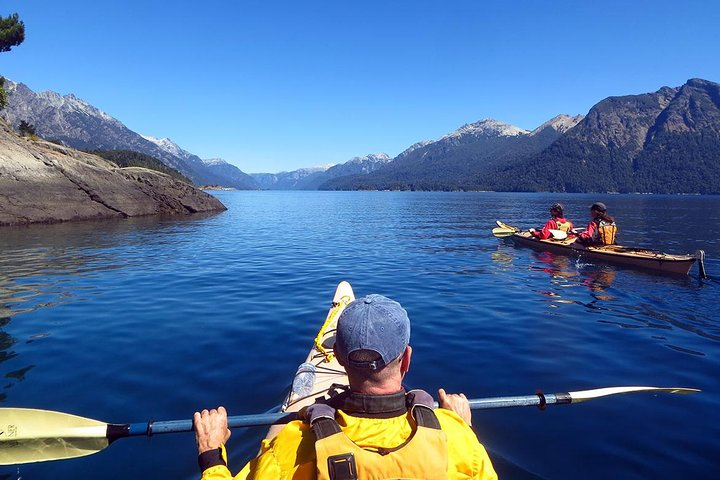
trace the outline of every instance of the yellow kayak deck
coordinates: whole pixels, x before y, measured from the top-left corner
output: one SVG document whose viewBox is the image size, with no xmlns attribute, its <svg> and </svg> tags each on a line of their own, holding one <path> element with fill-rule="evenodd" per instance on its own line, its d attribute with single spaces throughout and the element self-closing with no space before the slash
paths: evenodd
<svg viewBox="0 0 720 480">
<path fill-rule="evenodd" d="M 315 366 L 314 380 L 310 393 L 299 395 L 291 390 L 280 408 L 282 412 L 294 412 L 321 399 L 326 399 L 345 390 L 348 385 L 348 379 L 345 370 L 337 361 L 333 354 L 337 321 L 340 315 L 347 305 L 355 299 L 354 293 L 350 284 L 344 280 L 337 285 L 331 307 L 310 351 L 305 360 L 306 363 L 310 363 Z M 281 425 L 273 425 L 269 430 L 266 438 L 272 438 L 285 426 Z M 296 373 L 295 378 L 297 376 L 302 373 Z"/>
</svg>

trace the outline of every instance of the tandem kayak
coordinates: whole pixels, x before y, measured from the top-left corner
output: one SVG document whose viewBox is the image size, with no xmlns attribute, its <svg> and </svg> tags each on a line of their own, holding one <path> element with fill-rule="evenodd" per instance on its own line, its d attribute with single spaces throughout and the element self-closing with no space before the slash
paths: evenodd
<svg viewBox="0 0 720 480">
<path fill-rule="evenodd" d="M 327 399 L 349 388 L 348 376 L 333 354 L 337 321 L 344 308 L 355 299 L 351 285 L 344 281 L 338 284 L 330 309 L 323 325 L 316 336 L 314 343 L 304 363 L 300 365 L 293 379 L 292 387 L 280 408 L 281 412 L 296 412 L 304 407 L 312 404 L 321 399 Z M 269 430 L 266 439 L 272 439 L 285 425 L 273 425 Z"/>
<path fill-rule="evenodd" d="M 704 277 L 704 252 L 700 250 L 691 255 L 681 255 L 669 254 L 654 250 L 642 248 L 628 247 L 618 245 L 596 246 L 585 246 L 576 241 L 576 237 L 570 236 L 564 239 L 552 239 L 542 240 L 532 236 L 529 232 L 515 232 L 510 236 L 516 244 L 533 248 L 538 250 L 567 255 L 575 255 L 589 260 L 643 269 L 666 274 L 687 275 L 695 262 L 700 261 L 700 275 Z"/>
</svg>

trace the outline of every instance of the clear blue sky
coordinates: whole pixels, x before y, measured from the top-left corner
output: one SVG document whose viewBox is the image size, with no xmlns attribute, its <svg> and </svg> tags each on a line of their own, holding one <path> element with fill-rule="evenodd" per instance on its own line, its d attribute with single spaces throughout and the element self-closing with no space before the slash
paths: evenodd
<svg viewBox="0 0 720 480">
<path fill-rule="evenodd" d="M 663 86 L 679 86 L 695 76 L 720 83 L 720 1 L 615 0 L 511 1 L 334 0 L 324 1 L 136 1 L 70 0 L 56 1 L 0 0 L 0 14 L 19 13 L 26 26 L 26 42 L 9 52 L 0 53 L 0 74 L 36 90 L 75 94 L 143 134 L 170 138 L 183 148 L 203 158 L 223 158 L 246 172 L 271 172 L 345 161 L 352 157 L 381 152 L 394 156 L 417 141 L 436 139 L 466 123 L 492 118 L 530 130 L 559 113 L 584 114 L 597 102 L 609 96 L 652 92 Z"/>
</svg>

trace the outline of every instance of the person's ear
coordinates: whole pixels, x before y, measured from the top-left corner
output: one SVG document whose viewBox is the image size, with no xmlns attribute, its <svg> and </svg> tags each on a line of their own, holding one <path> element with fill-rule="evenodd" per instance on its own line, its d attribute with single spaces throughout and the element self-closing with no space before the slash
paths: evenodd
<svg viewBox="0 0 720 480">
<path fill-rule="evenodd" d="M 402 355 L 400 369 L 403 375 L 408 372 L 411 361 L 412 351 L 412 346 L 408 345 Z"/>
<path fill-rule="evenodd" d="M 335 345 L 333 345 L 333 353 L 338 362 L 341 366 L 346 367 L 338 354 L 336 350 Z"/>
</svg>

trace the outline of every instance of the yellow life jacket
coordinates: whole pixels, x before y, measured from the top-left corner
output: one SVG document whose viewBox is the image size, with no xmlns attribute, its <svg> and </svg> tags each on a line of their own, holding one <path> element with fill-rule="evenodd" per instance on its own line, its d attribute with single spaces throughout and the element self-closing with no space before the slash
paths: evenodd
<svg viewBox="0 0 720 480">
<path fill-rule="evenodd" d="M 569 232 L 572 228 L 572 223 L 569 221 L 561 222 L 557 219 L 555 219 L 556 227 L 557 230 L 560 230 L 565 232 Z"/>
<path fill-rule="evenodd" d="M 600 221 L 597 231 L 599 242 L 603 245 L 614 245 L 616 240 L 617 228 L 616 223 L 609 223 L 602 221 Z"/>
<path fill-rule="evenodd" d="M 428 479 L 432 480 L 448 478 L 448 452 L 447 439 L 432 408 L 432 398 L 425 393 L 430 400 L 430 405 L 413 401 L 410 407 L 410 412 L 416 424 L 413 432 L 405 442 L 393 448 L 378 448 L 374 450 L 367 450 L 360 447 L 344 434 L 334 418 L 322 417 L 312 421 L 312 428 L 316 438 L 315 447 L 318 480 L 343 480 L 418 479 Z"/>
</svg>

